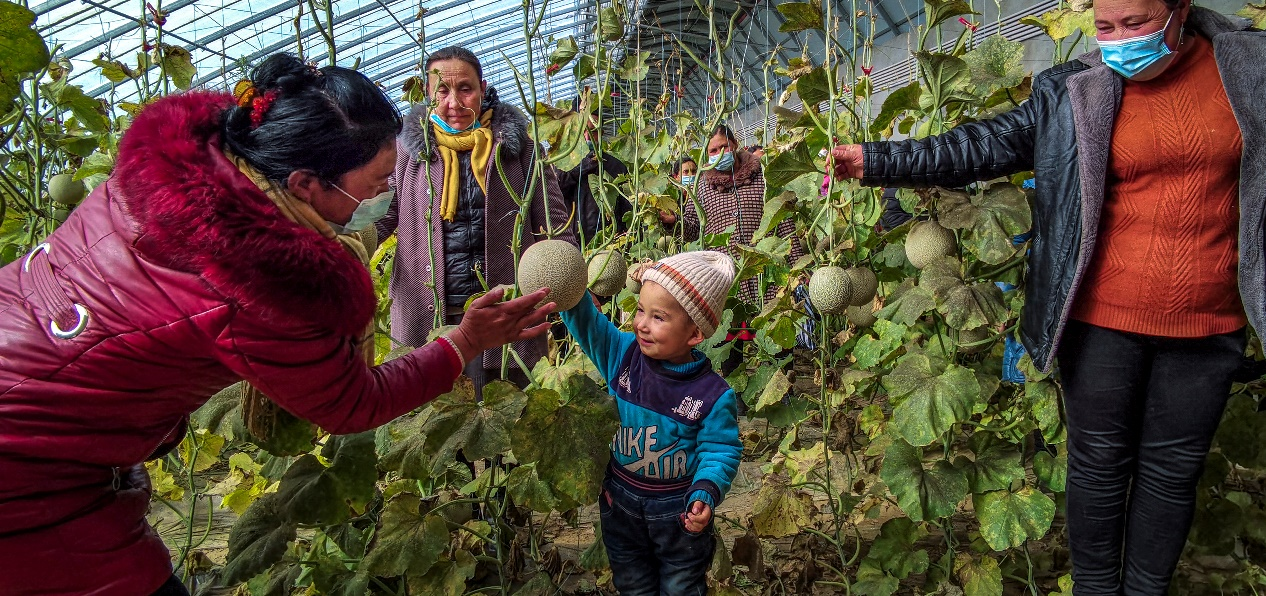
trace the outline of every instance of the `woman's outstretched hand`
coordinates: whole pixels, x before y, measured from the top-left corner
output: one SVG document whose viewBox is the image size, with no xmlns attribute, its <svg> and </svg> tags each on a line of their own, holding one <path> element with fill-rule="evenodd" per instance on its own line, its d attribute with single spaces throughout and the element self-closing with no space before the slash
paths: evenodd
<svg viewBox="0 0 1266 596">
<path fill-rule="evenodd" d="M 472 302 L 457 328 L 447 334 L 468 363 L 485 350 L 497 348 L 505 344 L 538 337 L 548 330 L 551 325 L 545 320 L 555 306 L 553 302 L 536 307 L 549 293 L 549 288 L 543 288 L 533 293 L 505 302 L 501 302 L 506 288 L 495 288 Z"/>
<path fill-rule="evenodd" d="M 860 179 L 863 175 L 863 153 L 861 145 L 855 144 L 851 145 L 841 145 L 834 148 L 828 161 L 828 168 L 836 179 Z"/>
</svg>

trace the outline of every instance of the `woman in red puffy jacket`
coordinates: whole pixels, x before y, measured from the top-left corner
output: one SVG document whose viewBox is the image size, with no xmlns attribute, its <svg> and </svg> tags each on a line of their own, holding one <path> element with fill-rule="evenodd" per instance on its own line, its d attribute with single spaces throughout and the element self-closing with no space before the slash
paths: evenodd
<svg viewBox="0 0 1266 596">
<path fill-rule="evenodd" d="M 0 270 L 0 586 L 0 594 L 147 595 L 161 589 L 184 592 L 172 578 L 169 551 L 145 519 L 150 491 L 142 462 L 172 448 L 184 434 L 186 416 L 221 389 L 244 378 L 279 406 L 334 433 L 360 432 L 381 425 L 451 389 L 466 359 L 509 341 L 534 337 L 546 331 L 545 309 L 534 309 L 544 291 L 501 304 L 495 294 L 475 303 L 455 332 L 377 368 L 367 364 L 362 347 L 376 307 L 370 276 L 355 248 L 366 249 L 352 232 L 369 227 L 390 200 L 387 179 L 395 168 L 395 139 L 403 123 L 391 101 L 363 75 L 337 66 L 316 70 L 285 54 L 267 59 L 235 95 L 200 92 L 168 97 L 144 109 L 122 139 L 114 175 L 94 190 L 57 231 L 25 257 Z"/>
</svg>

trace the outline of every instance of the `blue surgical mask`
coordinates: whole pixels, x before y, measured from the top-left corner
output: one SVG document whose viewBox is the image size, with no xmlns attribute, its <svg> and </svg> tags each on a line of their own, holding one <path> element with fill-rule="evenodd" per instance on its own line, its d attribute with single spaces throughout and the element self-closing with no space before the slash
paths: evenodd
<svg viewBox="0 0 1266 596">
<path fill-rule="evenodd" d="M 731 171 L 734 165 L 734 153 L 731 151 L 727 151 L 718 155 L 713 155 L 709 157 L 709 164 L 712 165 L 714 169 L 721 171 Z"/>
<path fill-rule="evenodd" d="M 470 126 L 465 131 L 457 129 L 451 126 L 438 116 L 438 114 L 432 113 L 430 116 L 430 120 L 437 126 L 446 133 L 456 135 L 471 130 L 479 129 L 480 125 L 478 119 L 474 120 Z"/>
<path fill-rule="evenodd" d="M 1146 81 L 1160 75 L 1177 56 L 1166 44 L 1165 35 L 1173 16 L 1172 12 L 1165 26 L 1160 30 L 1147 35 L 1114 41 L 1098 41 L 1104 63 L 1122 76 L 1134 81 Z"/>
<path fill-rule="evenodd" d="M 357 199 L 337 185 L 333 186 L 358 204 L 348 222 L 341 224 L 328 222 L 336 233 L 340 234 L 357 232 L 371 225 L 386 215 L 394 197 L 394 190 L 388 190 L 373 197 L 362 201 Z"/>
<path fill-rule="evenodd" d="M 695 175 L 682 175 L 681 181 L 683 185 L 689 186 L 693 184 L 695 180 Z"/>
</svg>

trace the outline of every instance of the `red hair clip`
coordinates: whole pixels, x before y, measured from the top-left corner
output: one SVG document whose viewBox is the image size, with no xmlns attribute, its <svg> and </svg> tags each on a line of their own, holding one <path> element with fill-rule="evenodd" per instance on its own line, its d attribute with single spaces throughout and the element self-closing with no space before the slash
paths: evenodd
<svg viewBox="0 0 1266 596">
<path fill-rule="evenodd" d="M 252 131 L 258 128 L 262 125 L 264 117 L 273 103 L 279 96 L 278 90 L 271 90 L 261 95 L 256 95 L 252 101 L 251 124 Z"/>
</svg>

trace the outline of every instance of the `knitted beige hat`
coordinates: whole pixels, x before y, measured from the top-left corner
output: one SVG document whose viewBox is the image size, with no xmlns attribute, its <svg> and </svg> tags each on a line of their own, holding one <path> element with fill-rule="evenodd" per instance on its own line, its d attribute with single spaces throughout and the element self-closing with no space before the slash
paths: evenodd
<svg viewBox="0 0 1266 596">
<path fill-rule="evenodd" d="M 700 329 L 704 337 L 710 337 L 720 323 L 726 300 L 737 272 L 733 259 L 724 253 L 713 251 L 693 251 L 667 257 L 657 262 L 639 266 L 637 272 L 640 282 L 654 282 L 665 288 L 679 303 Z"/>
</svg>

